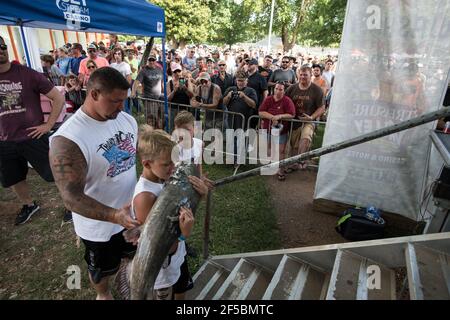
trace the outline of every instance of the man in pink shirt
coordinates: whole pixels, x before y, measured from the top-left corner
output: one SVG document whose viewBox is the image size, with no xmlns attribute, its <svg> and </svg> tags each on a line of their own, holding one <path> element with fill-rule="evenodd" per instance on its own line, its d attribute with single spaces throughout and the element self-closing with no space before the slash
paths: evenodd
<svg viewBox="0 0 450 320">
<path fill-rule="evenodd" d="M 91 72 L 87 67 L 87 61 L 92 60 L 94 61 L 98 68 L 104 67 L 109 65 L 108 61 L 104 58 L 98 56 L 98 49 L 96 45 L 91 43 L 88 47 L 88 57 L 84 59 L 80 62 L 79 73 L 79 79 L 81 83 L 85 83 L 85 77 L 89 77 Z"/>
</svg>

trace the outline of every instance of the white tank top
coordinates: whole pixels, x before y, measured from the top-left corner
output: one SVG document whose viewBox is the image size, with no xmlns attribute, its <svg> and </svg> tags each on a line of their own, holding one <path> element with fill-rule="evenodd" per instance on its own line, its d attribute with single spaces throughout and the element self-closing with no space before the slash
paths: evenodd
<svg viewBox="0 0 450 320">
<path fill-rule="evenodd" d="M 185 241 L 178 242 L 178 247 L 176 251 L 170 258 L 166 257 L 165 261 L 155 281 L 154 289 L 158 289 L 167 288 L 173 286 L 178 280 L 181 274 L 180 268 L 184 261 L 186 253 L 185 245 Z M 136 185 L 133 197 L 133 203 L 135 197 L 139 194 L 143 192 L 149 192 L 153 194 L 157 197 L 159 196 L 165 184 L 156 183 L 149 180 L 141 176 L 138 181 Z M 132 203 L 132 208 L 133 216 L 135 217 L 134 209 L 134 205 Z"/>
<path fill-rule="evenodd" d="M 130 203 L 132 198 L 134 187 L 136 183 L 136 158 L 137 126 L 136 119 L 121 111 L 115 120 L 98 121 L 90 117 L 80 109 L 64 123 L 50 139 L 50 148 L 52 139 L 57 136 L 63 136 L 78 145 L 88 165 L 84 193 L 106 206 L 118 209 Z M 103 242 L 109 241 L 111 236 L 125 229 L 120 225 L 104 221 L 87 218 L 73 211 L 73 221 L 76 234 L 82 238 L 90 241 Z"/>
<path fill-rule="evenodd" d="M 203 143 L 201 139 L 193 138 L 193 143 L 192 147 L 188 149 L 184 149 L 181 142 L 181 144 L 179 144 L 180 148 L 179 149 L 179 161 L 183 161 L 188 162 L 193 158 L 194 160 L 194 164 L 201 164 L 202 158 Z"/>
</svg>

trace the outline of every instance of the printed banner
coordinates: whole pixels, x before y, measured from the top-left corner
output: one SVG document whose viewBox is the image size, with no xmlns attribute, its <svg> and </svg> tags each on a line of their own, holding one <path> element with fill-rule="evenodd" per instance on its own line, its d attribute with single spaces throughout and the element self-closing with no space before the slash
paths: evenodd
<svg viewBox="0 0 450 320">
<path fill-rule="evenodd" d="M 339 142 L 416 117 L 440 107 L 447 85 L 447 76 L 450 65 L 450 0 L 349 0 L 348 4 L 332 98 L 323 146 Z M 436 123 L 430 123 L 321 157 L 315 193 L 315 199 L 326 199 L 361 206 L 373 205 L 382 209 L 416 220 L 418 217 L 431 141 L 428 134 Z"/>
</svg>

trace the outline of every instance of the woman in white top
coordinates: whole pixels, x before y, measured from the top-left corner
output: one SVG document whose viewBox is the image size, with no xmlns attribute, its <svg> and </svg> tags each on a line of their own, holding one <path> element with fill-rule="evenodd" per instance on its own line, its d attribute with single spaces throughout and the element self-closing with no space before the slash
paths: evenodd
<svg viewBox="0 0 450 320">
<path fill-rule="evenodd" d="M 130 65 L 127 62 L 123 61 L 124 57 L 125 57 L 124 52 L 121 48 L 115 48 L 113 51 L 113 58 L 115 62 L 110 64 L 110 68 L 111 67 L 117 70 L 126 78 L 130 85 L 131 87 L 132 80 L 132 76 L 131 78 L 132 73 Z M 129 99 L 126 99 L 124 103 L 124 110 L 126 113 L 131 114 L 131 110 L 129 106 Z M 130 96 L 131 92 L 129 89 L 128 93 L 128 97 Z"/>
</svg>

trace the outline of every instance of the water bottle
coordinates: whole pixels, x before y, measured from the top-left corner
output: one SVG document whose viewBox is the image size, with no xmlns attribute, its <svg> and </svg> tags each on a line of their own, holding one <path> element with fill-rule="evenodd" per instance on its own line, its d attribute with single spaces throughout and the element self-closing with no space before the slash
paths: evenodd
<svg viewBox="0 0 450 320">
<path fill-rule="evenodd" d="M 445 126 L 443 131 L 444 133 L 449 134 L 450 132 L 450 121 L 447 121 L 445 124 Z"/>
</svg>

